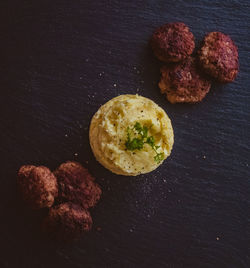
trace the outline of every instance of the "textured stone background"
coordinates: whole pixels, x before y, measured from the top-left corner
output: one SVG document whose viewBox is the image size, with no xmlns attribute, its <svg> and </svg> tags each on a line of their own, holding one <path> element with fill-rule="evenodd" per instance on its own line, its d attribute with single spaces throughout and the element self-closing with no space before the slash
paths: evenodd
<svg viewBox="0 0 250 268">
<path fill-rule="evenodd" d="M 61 0 L 48 1 L 2 0 L 0 4 L 0 86 L 1 90 L 0 107 L 0 150 L 1 156 L 0 179 L 1 184 L 0 191 L 0 267 L 7 267 L 186 267 L 250 267 L 249 250 L 249 162 L 250 156 L 249 133 L 249 107 L 250 5 L 249 1 L 217 0 L 192 1 L 144 0 L 133 1 Z M 111 98 L 123 93 L 140 94 L 150 98 L 164 108 L 172 120 L 175 134 L 175 144 L 170 158 L 155 172 L 134 178 L 120 177 L 112 174 L 97 163 L 92 155 L 88 140 L 88 129 L 91 117 L 100 106 Z M 202 103 L 197 105 L 170 105 L 158 91 L 159 65 L 147 44 L 154 29 L 161 24 L 173 21 L 183 21 L 189 25 L 196 38 L 197 47 L 206 32 L 217 30 L 229 34 L 239 47 L 241 69 L 236 81 L 225 86 L 215 85 Z M 100 203 L 93 212 L 95 226 L 92 231 L 78 242 L 68 245 L 57 245 L 43 238 L 37 229 L 42 214 L 31 215 L 20 203 L 16 193 L 16 172 L 22 164 L 44 164 L 53 169 L 62 162 L 71 159 L 78 160 L 91 171 L 103 188 L 104 193 Z"/>
</svg>

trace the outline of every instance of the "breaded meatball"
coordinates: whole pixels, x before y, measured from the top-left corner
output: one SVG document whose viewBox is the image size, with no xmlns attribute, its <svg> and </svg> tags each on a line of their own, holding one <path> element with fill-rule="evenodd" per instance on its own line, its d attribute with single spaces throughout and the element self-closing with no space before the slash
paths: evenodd
<svg viewBox="0 0 250 268">
<path fill-rule="evenodd" d="M 20 191 L 24 200 L 30 207 L 34 209 L 38 209 L 47 207 L 51 207 L 53 205 L 54 201 L 58 194 L 58 189 L 56 177 L 53 174 L 47 167 L 41 166 L 37 167 L 30 165 L 26 165 L 21 167 L 18 173 L 18 180 L 17 180 Z"/>
<path fill-rule="evenodd" d="M 202 76 L 199 72 L 196 65 L 195 58 L 190 57 L 181 63 L 170 66 L 163 66 L 161 69 L 161 79 L 159 83 L 159 86 L 161 90 L 161 93 L 165 93 L 169 102 L 174 103 L 193 103 L 200 102 L 206 95 L 210 91 L 211 83 Z"/>
<path fill-rule="evenodd" d="M 230 37 L 220 32 L 211 32 L 204 37 L 203 43 L 198 53 L 199 57 L 200 64 L 206 72 L 214 78 L 221 82 L 232 82 L 236 77 L 239 70 L 238 50 L 236 46 Z"/>
<path fill-rule="evenodd" d="M 100 198 L 101 194 L 101 190 L 98 184 L 94 183 L 94 178 L 90 175 L 87 169 L 83 167 L 80 163 L 74 162 L 67 162 L 60 165 L 59 167 L 54 173 L 58 180 L 59 190 L 59 198 L 60 202 L 70 201 L 74 203 L 81 204 L 85 209 L 89 208 L 94 207 Z"/>
<path fill-rule="evenodd" d="M 181 22 L 177 22 L 173 23 L 169 23 L 162 26 L 155 30 L 151 39 L 151 45 L 154 53 L 157 58 L 162 61 L 167 62 L 178 62 L 183 60 L 192 54 L 195 47 L 194 36 L 190 31 L 188 26 Z"/>
<path fill-rule="evenodd" d="M 50 209 L 50 210 L 47 216 L 44 220 L 42 224 L 42 229 L 50 236 L 55 238 L 59 240 L 70 240 L 78 238 L 82 233 L 90 231 L 92 227 L 92 219 L 90 213 L 86 210 L 80 206 L 69 202 L 68 203 L 64 203 Z"/>
</svg>

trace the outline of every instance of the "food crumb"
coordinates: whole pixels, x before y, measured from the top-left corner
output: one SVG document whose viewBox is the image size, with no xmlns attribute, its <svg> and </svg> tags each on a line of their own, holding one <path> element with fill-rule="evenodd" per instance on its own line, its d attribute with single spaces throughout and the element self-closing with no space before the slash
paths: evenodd
<svg viewBox="0 0 250 268">
<path fill-rule="evenodd" d="M 118 85 L 116 84 L 112 85 L 115 87 Z"/>
<path fill-rule="evenodd" d="M 78 156 L 78 153 L 74 153 L 74 156 Z"/>
<path fill-rule="evenodd" d="M 218 242 L 220 238 L 218 237 L 216 237 L 216 239 Z"/>
<path fill-rule="evenodd" d="M 65 134 L 66 139 L 68 136 L 68 134 Z"/>
<path fill-rule="evenodd" d="M 206 156 L 204 154 L 203 158 L 206 159 Z"/>
</svg>

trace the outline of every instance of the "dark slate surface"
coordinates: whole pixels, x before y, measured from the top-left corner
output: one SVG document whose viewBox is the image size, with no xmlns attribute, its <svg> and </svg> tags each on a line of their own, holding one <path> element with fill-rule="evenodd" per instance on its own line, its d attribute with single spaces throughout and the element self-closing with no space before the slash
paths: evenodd
<svg viewBox="0 0 250 268">
<path fill-rule="evenodd" d="M 2 0 L 0 4 L 0 75 L 1 96 L 0 101 L 1 200 L 0 205 L 1 218 L 0 225 L 0 267 L 183 267 L 250 267 L 249 244 L 249 131 L 249 66 L 250 46 L 249 32 L 250 16 L 249 1 L 224 0 L 182 1 L 151 0 L 125 1 L 79 1 L 48 1 Z M 124 93 L 137 93 L 150 98 L 166 110 L 172 120 L 175 134 L 175 143 L 171 157 L 155 172 L 135 178 L 119 177 L 108 172 L 95 161 L 88 142 L 88 129 L 91 117 L 100 106 L 111 98 Z M 159 92 L 157 85 L 159 78 L 159 64 L 154 58 L 148 45 L 148 41 L 154 28 L 169 21 L 183 21 L 188 24 L 196 37 L 197 45 L 206 32 L 217 30 L 230 34 L 239 48 L 241 70 L 236 82 L 224 86 L 214 85 L 206 99 L 199 105 L 170 105 Z M 41 237 L 37 228 L 41 214 L 32 215 L 21 205 L 16 192 L 16 172 L 21 165 L 30 163 L 47 165 L 53 169 L 62 162 L 71 159 L 78 160 L 88 168 L 103 188 L 103 197 L 98 207 L 92 211 L 95 224 L 93 231 L 72 245 L 57 245 Z"/>
</svg>

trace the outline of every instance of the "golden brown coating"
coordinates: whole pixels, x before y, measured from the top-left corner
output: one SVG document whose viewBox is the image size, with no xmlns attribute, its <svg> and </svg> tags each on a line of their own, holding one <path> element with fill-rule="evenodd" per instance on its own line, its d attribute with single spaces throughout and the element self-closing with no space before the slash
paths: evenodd
<svg viewBox="0 0 250 268">
<path fill-rule="evenodd" d="M 75 239 L 80 237 L 80 235 L 91 230 L 92 226 L 92 219 L 90 213 L 86 210 L 80 206 L 69 202 L 68 203 L 64 203 L 50 209 L 49 213 L 42 223 L 42 227 L 45 232 L 50 236 L 59 240 L 70 240 Z"/>
<path fill-rule="evenodd" d="M 191 55 L 195 47 L 194 36 L 190 31 L 188 26 L 181 22 L 176 22 L 174 23 L 169 23 L 162 26 L 155 30 L 151 39 L 151 45 L 154 53 L 157 58 L 162 61 L 167 62 L 177 62 L 181 61 L 190 55 Z"/>
<path fill-rule="evenodd" d="M 236 77 L 239 70 L 238 50 L 236 46 L 230 37 L 220 32 L 211 32 L 205 36 L 202 46 L 198 52 L 200 64 L 207 73 L 216 79 L 221 82 L 232 82 Z"/>
<path fill-rule="evenodd" d="M 46 167 L 42 166 L 37 167 L 30 165 L 25 165 L 20 168 L 18 174 L 18 185 L 21 193 L 24 200 L 30 207 L 34 209 L 38 209 L 47 207 L 51 207 L 53 205 L 54 201 L 58 194 L 58 190 L 57 183 L 56 179 L 52 172 Z"/>
<path fill-rule="evenodd" d="M 89 208 L 94 207 L 99 200 L 102 192 L 98 184 L 94 183 L 94 178 L 90 175 L 87 169 L 83 167 L 80 163 L 74 162 L 68 162 L 61 164 L 58 168 L 54 173 L 57 178 L 58 182 L 59 190 L 59 198 L 60 202 L 70 201 L 77 204 L 81 204 L 85 209 Z"/>
<path fill-rule="evenodd" d="M 159 83 L 159 88 L 161 89 L 161 93 L 165 93 L 169 102 L 174 103 L 193 103 L 200 102 L 206 95 L 210 91 L 211 83 L 202 76 L 199 72 L 196 65 L 195 58 L 189 57 L 184 61 L 180 63 L 169 66 L 163 66 L 161 69 L 161 79 Z"/>
</svg>

